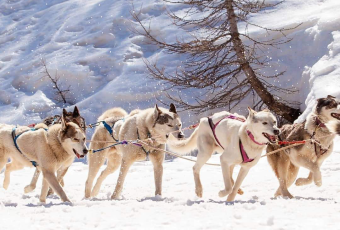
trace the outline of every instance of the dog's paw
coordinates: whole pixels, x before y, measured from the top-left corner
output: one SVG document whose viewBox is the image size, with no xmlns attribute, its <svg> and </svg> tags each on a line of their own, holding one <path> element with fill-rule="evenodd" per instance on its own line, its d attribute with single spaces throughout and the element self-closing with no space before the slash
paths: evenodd
<svg viewBox="0 0 340 230">
<path fill-rule="evenodd" d="M 202 198 L 203 194 L 203 190 L 201 189 L 196 189 L 195 192 L 197 196 L 197 197 Z"/>
<path fill-rule="evenodd" d="M 221 198 L 226 196 L 229 195 L 230 192 L 229 192 L 225 190 L 222 190 L 218 192 L 220 193 L 218 194 L 220 198 L 221 196 Z"/>
<path fill-rule="evenodd" d="M 32 192 L 35 188 L 35 186 L 29 185 L 27 185 L 24 189 L 24 193 L 28 193 Z"/>
<path fill-rule="evenodd" d="M 323 186 L 322 185 L 322 181 L 321 180 L 319 181 L 315 181 L 315 185 L 319 187 Z"/>
</svg>

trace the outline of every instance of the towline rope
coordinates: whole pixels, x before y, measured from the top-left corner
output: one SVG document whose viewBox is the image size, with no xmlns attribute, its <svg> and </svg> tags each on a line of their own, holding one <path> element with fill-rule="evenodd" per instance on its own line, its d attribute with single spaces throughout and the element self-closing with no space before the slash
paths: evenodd
<svg viewBox="0 0 340 230">
<path fill-rule="evenodd" d="M 133 144 L 142 147 L 142 145 L 145 145 L 153 149 L 157 150 L 162 151 L 170 155 L 193 162 L 197 162 L 196 161 L 173 152 L 163 149 L 155 147 L 147 143 L 148 142 L 154 143 L 153 142 L 157 136 L 154 137 L 141 140 L 137 139 L 138 140 L 125 140 L 117 142 L 115 141 L 98 141 L 86 140 L 87 142 L 108 143 L 113 143 L 112 145 L 99 149 L 96 150 L 90 149 L 90 153 L 95 153 L 113 147 L 117 145 L 123 144 L 127 145 L 128 144 Z M 266 154 L 261 156 L 261 158 L 266 157 L 275 153 L 301 145 L 305 144 L 308 142 L 316 143 L 317 145 L 322 146 L 319 142 L 311 138 L 312 139 L 308 139 L 300 141 L 279 141 L 274 144 L 284 145 L 289 144 L 289 145 L 267 153 Z M 195 129 L 200 124 L 198 123 L 194 124 L 182 129 L 182 131 L 187 130 Z M 102 121 L 100 121 L 93 124 L 88 125 L 87 127 L 93 128 L 94 127 L 100 125 Z M 220 166 L 220 164 L 208 163 L 204 163 L 207 165 L 216 166 Z M 334 134 L 331 134 L 318 138 L 321 139 L 325 138 L 332 135 Z M 170 133 L 179 132 L 177 131 L 172 131 L 174 132 L 170 132 Z"/>
</svg>

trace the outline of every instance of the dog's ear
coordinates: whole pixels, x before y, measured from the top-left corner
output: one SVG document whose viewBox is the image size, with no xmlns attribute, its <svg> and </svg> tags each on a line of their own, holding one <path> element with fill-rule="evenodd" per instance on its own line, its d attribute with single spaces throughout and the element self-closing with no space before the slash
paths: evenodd
<svg viewBox="0 0 340 230">
<path fill-rule="evenodd" d="M 255 111 L 251 108 L 249 106 L 247 107 L 249 112 L 249 116 L 248 117 L 252 119 L 256 113 L 256 111 Z"/>
<path fill-rule="evenodd" d="M 62 131 L 65 131 L 66 129 L 66 120 L 67 112 L 64 108 L 63 111 L 61 119 Z"/>
<path fill-rule="evenodd" d="M 328 95 L 327 97 L 328 99 L 332 99 L 337 98 L 331 95 Z"/>
<path fill-rule="evenodd" d="M 154 113 L 154 115 L 156 119 L 158 118 L 159 114 L 163 113 L 162 112 L 158 107 L 157 103 L 155 106 Z"/>
<path fill-rule="evenodd" d="M 176 108 L 174 104 L 172 103 L 171 102 L 169 112 L 173 112 L 173 113 L 177 114 Z"/>
<path fill-rule="evenodd" d="M 75 106 L 74 109 L 73 114 L 73 118 L 76 118 L 80 116 L 80 114 L 79 110 L 77 106 Z"/>
</svg>

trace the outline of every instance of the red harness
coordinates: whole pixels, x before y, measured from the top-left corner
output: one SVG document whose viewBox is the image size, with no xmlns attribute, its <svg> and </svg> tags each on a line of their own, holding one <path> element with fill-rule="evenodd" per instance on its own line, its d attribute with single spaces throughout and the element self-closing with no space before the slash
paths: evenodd
<svg viewBox="0 0 340 230">
<path fill-rule="evenodd" d="M 227 119 L 232 119 L 237 120 L 243 122 L 247 121 L 246 120 L 242 118 L 233 115 L 229 115 L 224 117 L 215 124 L 213 122 L 211 118 L 212 117 L 208 117 L 208 121 L 215 139 L 216 141 L 222 149 L 224 149 L 216 135 L 215 130 L 218 125 L 222 120 Z M 244 149 L 240 138 L 239 142 L 239 146 L 242 158 L 244 163 L 252 162 L 255 159 L 250 159 Z M 255 141 L 254 137 L 250 131 L 248 130 L 247 129 L 247 133 L 251 140 L 255 143 L 259 145 L 266 145 L 263 143 L 259 143 L 256 141 Z"/>
</svg>

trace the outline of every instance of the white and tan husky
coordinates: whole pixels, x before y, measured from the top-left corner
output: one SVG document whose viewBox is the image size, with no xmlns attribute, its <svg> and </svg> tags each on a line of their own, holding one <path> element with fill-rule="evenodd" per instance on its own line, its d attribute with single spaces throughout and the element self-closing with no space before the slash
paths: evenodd
<svg viewBox="0 0 340 230">
<path fill-rule="evenodd" d="M 175 132 L 178 138 L 184 137 L 181 131 L 181 120 L 176 111 L 175 105 L 171 104 L 170 109 L 160 108 L 157 105 L 153 108 L 137 111 L 132 111 L 129 116 L 122 108 L 114 108 L 109 110 L 99 117 L 98 122 L 103 120 L 113 129 L 112 136 L 107 130 L 103 124 L 97 127 L 92 138 L 91 149 L 100 149 L 109 145 L 99 141 L 127 140 L 146 139 L 150 137 L 154 139 L 152 146 L 161 149 L 165 149 L 165 144 L 167 141 L 168 133 Z M 164 152 L 160 150 L 156 150 L 146 146 L 142 147 L 131 144 L 126 145 L 118 145 L 108 149 L 88 155 L 89 172 L 85 187 L 85 198 L 96 196 L 100 189 L 102 183 L 107 176 L 116 170 L 121 166 L 118 180 L 114 192 L 111 197 L 113 200 L 119 198 L 122 190 L 124 181 L 130 167 L 135 161 L 144 160 L 148 156 L 154 167 L 155 185 L 155 195 L 162 195 L 162 183 Z M 100 168 L 107 158 L 108 162 L 106 168 L 98 178 L 94 187 L 92 188 L 94 180 Z"/>
<path fill-rule="evenodd" d="M 218 193 L 220 197 L 228 196 L 227 201 L 233 201 L 244 179 L 252 167 L 256 165 L 260 158 L 262 153 L 265 149 L 268 142 L 274 142 L 276 139 L 275 135 L 279 135 L 279 130 L 277 127 L 277 122 L 275 116 L 267 110 L 257 112 L 248 107 L 249 113 L 247 119 L 239 115 L 226 112 L 220 112 L 215 114 L 208 118 L 202 118 L 199 125 L 188 139 L 180 141 L 170 139 L 169 144 L 169 148 L 179 153 L 187 153 L 197 148 L 198 150 L 197 161 L 193 168 L 197 197 L 202 197 L 203 190 L 200 178 L 200 171 L 202 167 L 209 159 L 214 152 L 222 153 L 220 158 L 224 180 L 225 188 Z M 232 177 L 232 173 L 235 165 L 240 165 L 241 168 L 235 183 Z"/>
<path fill-rule="evenodd" d="M 333 141 L 337 133 L 340 134 L 340 101 L 331 95 L 326 98 L 322 98 L 318 99 L 313 111 L 308 115 L 306 121 L 302 123 L 290 125 L 284 125 L 281 129 L 280 139 L 290 141 L 300 141 L 313 138 L 316 142 L 307 142 L 306 144 L 297 146 L 268 156 L 267 158 L 279 182 L 279 187 L 274 196 L 283 196 L 293 198 L 293 196 L 287 189 L 294 183 L 300 167 L 310 170 L 308 178 L 301 178 L 297 179 L 295 184 L 298 186 L 309 184 L 313 182 L 318 186 L 322 186 L 322 177 L 320 168 L 325 159 L 331 155 L 333 148 Z M 277 149 L 283 146 L 273 145 L 269 145 L 266 152 L 269 152 Z"/>
<path fill-rule="evenodd" d="M 61 124 L 57 124 L 51 127 L 46 131 L 43 129 L 32 131 L 29 127 L 23 126 L 16 127 L 11 125 L 0 125 L 0 163 L 3 164 L 10 158 L 14 160 L 6 164 L 4 187 L 8 187 L 10 180 L 10 174 L 12 171 L 19 170 L 25 167 L 33 167 L 34 164 L 43 174 L 43 183 L 40 198 L 40 202 L 45 202 L 49 186 L 59 195 L 63 202 L 70 202 L 63 189 L 60 185 L 55 174 L 57 170 L 63 167 L 67 167 L 74 161 L 74 156 L 83 157 L 87 154 L 88 150 L 85 144 L 86 141 L 84 131 L 76 124 L 72 122 L 66 122 L 65 117 L 67 113 L 66 110 L 63 110 L 62 120 Z"/>
</svg>

